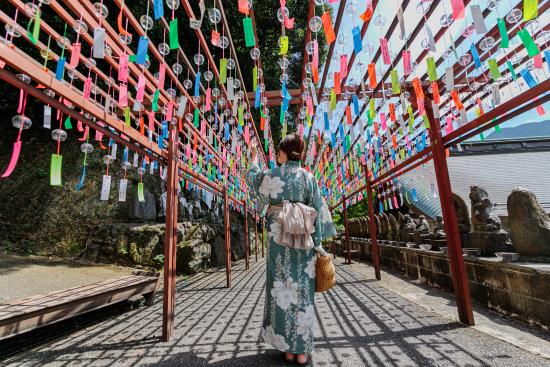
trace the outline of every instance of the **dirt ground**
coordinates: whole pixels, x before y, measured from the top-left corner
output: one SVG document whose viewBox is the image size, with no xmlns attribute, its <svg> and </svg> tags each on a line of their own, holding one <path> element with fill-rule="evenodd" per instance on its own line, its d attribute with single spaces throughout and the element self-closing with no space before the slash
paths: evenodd
<svg viewBox="0 0 550 367">
<path fill-rule="evenodd" d="M 10 300 L 17 299 L 39 294 L 43 294 L 54 291 L 96 282 L 131 274 L 132 269 L 111 265 L 87 263 L 67 260 L 38 257 L 22 257 L 0 254 L 0 303 Z"/>
</svg>

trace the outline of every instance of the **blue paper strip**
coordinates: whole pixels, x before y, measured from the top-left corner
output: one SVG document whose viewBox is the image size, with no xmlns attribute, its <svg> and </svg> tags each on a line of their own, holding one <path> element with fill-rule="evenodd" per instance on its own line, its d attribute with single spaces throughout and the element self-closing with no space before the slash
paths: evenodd
<svg viewBox="0 0 550 367">
<path fill-rule="evenodd" d="M 228 122 L 225 122 L 224 127 L 224 140 L 229 141 L 230 137 L 229 124 Z"/>
<path fill-rule="evenodd" d="M 344 139 L 344 133 L 343 126 L 341 123 L 338 128 L 339 135 L 342 140 Z"/>
<path fill-rule="evenodd" d="M 75 187 L 76 191 L 80 191 L 82 188 L 84 184 L 86 176 L 86 165 L 84 165 L 83 168 L 82 174 L 81 178 L 79 182 Z"/>
<path fill-rule="evenodd" d="M 537 82 L 533 77 L 529 70 L 525 69 L 524 69 L 520 71 L 520 73 L 527 84 L 530 88 L 531 88 L 535 87 L 538 83 Z"/>
<path fill-rule="evenodd" d="M 333 149 L 336 145 L 336 135 L 333 131 L 331 134 L 331 145 Z"/>
<path fill-rule="evenodd" d="M 473 57 L 476 68 L 480 68 L 481 67 L 481 63 L 478 51 L 477 50 L 474 43 L 472 43 L 470 47 L 471 53 Z"/>
<path fill-rule="evenodd" d="M 56 71 L 56 79 L 58 80 L 62 80 L 64 75 L 65 61 L 66 61 L 65 57 L 61 57 L 63 58 L 59 58 L 58 61 Z"/>
<path fill-rule="evenodd" d="M 164 16 L 163 1 L 164 0 L 154 0 L 154 14 L 155 20 L 157 20 L 162 17 Z"/>
<path fill-rule="evenodd" d="M 328 117 L 328 113 L 326 112 L 324 112 L 324 118 L 325 128 L 324 126 L 325 131 L 329 131 L 330 129 L 330 122 Z"/>
<path fill-rule="evenodd" d="M 352 29 L 353 41 L 354 46 L 354 50 L 355 54 L 358 54 L 361 50 L 362 52 L 362 39 L 360 29 L 357 25 L 356 27 Z"/>
<path fill-rule="evenodd" d="M 544 52 L 545 58 L 548 66 L 549 72 L 550 70 L 550 50 L 548 50 Z"/>
<path fill-rule="evenodd" d="M 146 62 L 148 46 L 148 38 L 145 36 L 141 36 L 139 40 L 135 61 L 136 64 L 144 65 Z"/>
<path fill-rule="evenodd" d="M 199 97 L 200 93 L 200 79 L 201 73 L 199 72 L 197 72 L 195 80 L 194 91 L 194 95 L 195 97 Z"/>
<path fill-rule="evenodd" d="M 257 87 L 256 89 L 255 96 L 255 107 L 256 109 L 260 108 L 260 104 L 261 94 L 260 88 Z"/>
<path fill-rule="evenodd" d="M 354 94 L 353 93 L 352 98 L 354 109 L 354 113 L 356 116 L 359 115 L 359 107 L 358 98 L 356 94 Z"/>
</svg>

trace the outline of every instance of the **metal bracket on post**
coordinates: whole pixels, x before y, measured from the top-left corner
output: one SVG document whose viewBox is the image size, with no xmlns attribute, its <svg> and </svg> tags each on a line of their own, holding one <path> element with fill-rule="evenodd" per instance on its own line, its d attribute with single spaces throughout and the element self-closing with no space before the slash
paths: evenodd
<svg viewBox="0 0 550 367">
<path fill-rule="evenodd" d="M 230 219 L 229 198 L 227 188 L 225 185 L 224 190 L 224 232 L 225 236 L 226 268 L 226 272 L 227 288 L 231 288 L 231 251 L 230 228 Z"/>
<path fill-rule="evenodd" d="M 368 208 L 369 222 L 371 238 L 371 253 L 373 264 L 375 271 L 375 276 L 377 280 L 381 280 L 380 265 L 380 255 L 379 248 L 377 240 L 377 230 L 375 221 L 374 216 L 374 206 L 372 194 L 372 189 L 368 173 L 368 168 L 364 165 L 366 182 L 367 198 Z"/>
<path fill-rule="evenodd" d="M 447 237 L 449 260 L 450 264 L 454 290 L 460 321 L 468 325 L 474 325 L 474 320 L 472 303 L 466 271 L 462 253 L 462 249 L 458 228 L 458 224 L 452 198 L 452 192 L 446 159 L 445 148 L 442 137 L 439 119 L 436 119 L 431 108 L 431 101 L 426 99 L 425 109 L 430 125 L 429 130 L 431 143 L 433 148 L 433 156 L 435 172 L 439 194 L 445 230 Z"/>
<path fill-rule="evenodd" d="M 170 340 L 174 333 L 175 301 L 176 271 L 176 255 L 177 233 L 177 215 L 178 203 L 176 186 L 178 181 L 177 162 L 177 151 L 178 147 L 177 138 L 177 129 L 170 123 L 169 130 L 169 136 L 167 176 L 167 194 L 166 217 L 164 252 L 164 284 L 162 338 L 165 342 Z"/>
</svg>

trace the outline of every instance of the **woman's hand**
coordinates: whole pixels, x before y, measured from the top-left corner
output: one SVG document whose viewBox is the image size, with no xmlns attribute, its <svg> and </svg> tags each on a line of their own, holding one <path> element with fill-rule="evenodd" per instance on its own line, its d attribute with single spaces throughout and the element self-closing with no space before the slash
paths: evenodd
<svg viewBox="0 0 550 367">
<path fill-rule="evenodd" d="M 256 164 L 258 155 L 257 144 L 255 140 L 251 142 L 251 162 Z"/>
</svg>

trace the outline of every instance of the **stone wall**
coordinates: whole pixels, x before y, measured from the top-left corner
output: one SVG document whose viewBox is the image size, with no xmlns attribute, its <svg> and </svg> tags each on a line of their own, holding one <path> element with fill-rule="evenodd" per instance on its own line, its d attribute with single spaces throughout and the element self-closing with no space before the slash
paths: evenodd
<svg viewBox="0 0 550 367">
<path fill-rule="evenodd" d="M 163 254 L 165 233 L 165 224 L 160 224 L 111 223 L 98 226 L 89 236 L 83 256 L 91 261 L 122 264 L 131 266 L 161 268 L 164 260 Z M 192 274 L 207 268 L 225 266 L 225 242 L 223 234 L 223 225 L 218 222 L 207 223 L 203 222 L 186 222 L 178 223 L 176 266 L 179 274 Z M 238 215 L 232 214 L 231 237 L 231 257 L 233 261 L 245 258 L 244 235 L 242 224 L 237 220 Z M 249 243 L 253 246 L 254 233 L 252 224 L 250 228 Z"/>
<path fill-rule="evenodd" d="M 546 331 L 550 331 L 550 271 L 540 270 L 525 266 L 470 257 L 464 257 L 471 294 L 474 300 L 506 316 L 540 327 Z M 438 252 L 392 246 L 380 244 L 381 265 L 386 268 L 403 273 L 412 278 L 420 280 L 426 284 L 449 291 L 453 291 L 453 287 L 448 256 Z M 352 238 L 353 244 L 359 248 L 361 259 L 371 261 L 370 243 L 362 239 Z"/>
</svg>

